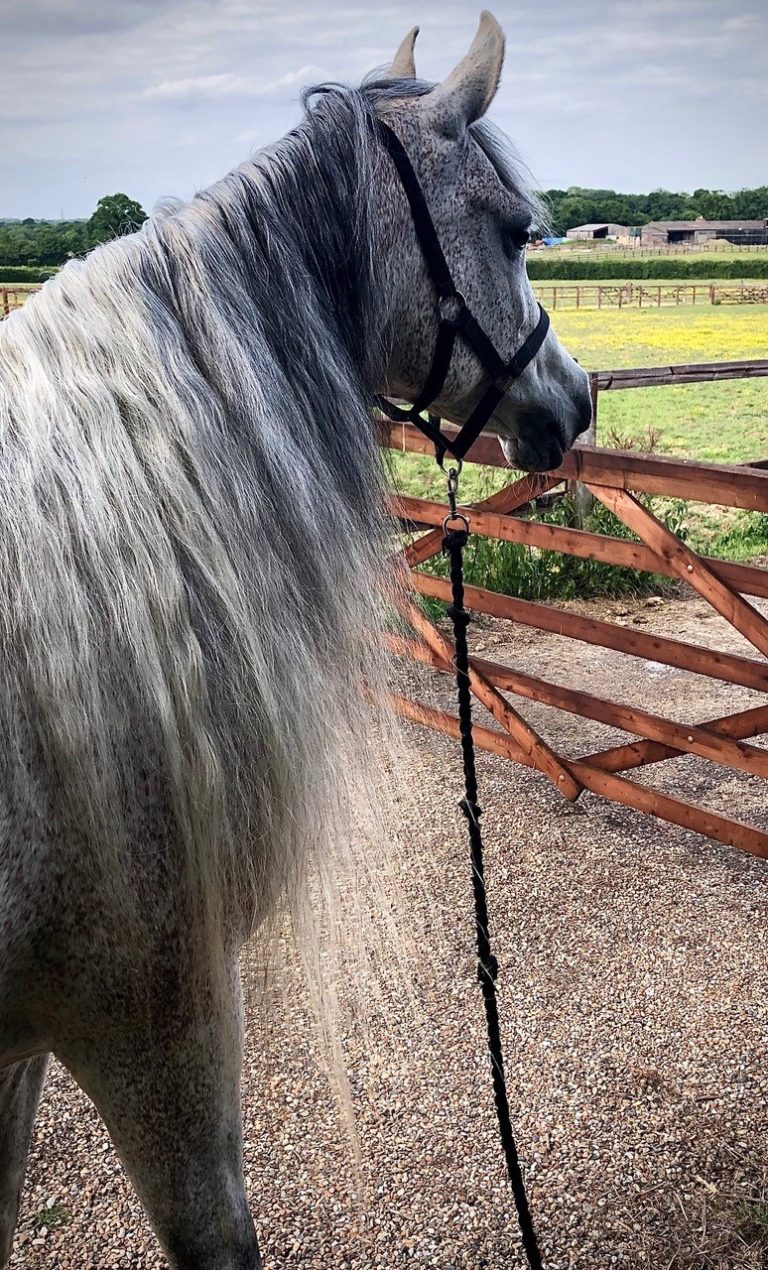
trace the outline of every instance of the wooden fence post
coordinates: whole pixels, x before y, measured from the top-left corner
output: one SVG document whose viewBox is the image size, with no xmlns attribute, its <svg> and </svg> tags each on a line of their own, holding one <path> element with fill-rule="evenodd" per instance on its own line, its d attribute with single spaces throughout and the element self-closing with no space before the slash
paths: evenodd
<svg viewBox="0 0 768 1270">
<path fill-rule="evenodd" d="M 587 525 L 594 502 L 594 496 L 582 482 L 574 482 L 568 487 L 573 499 L 576 526 L 582 529 Z M 589 428 L 582 435 L 581 440 L 583 444 L 593 446 L 597 444 L 596 434 L 599 391 L 599 382 L 597 372 L 589 372 L 589 378 L 590 398 L 592 403 L 592 418 Z"/>
</svg>

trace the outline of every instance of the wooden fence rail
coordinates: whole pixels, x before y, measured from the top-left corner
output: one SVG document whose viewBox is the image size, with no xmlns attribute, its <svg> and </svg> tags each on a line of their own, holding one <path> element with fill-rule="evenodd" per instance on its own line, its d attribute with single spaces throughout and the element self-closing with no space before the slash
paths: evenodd
<svg viewBox="0 0 768 1270">
<path fill-rule="evenodd" d="M 768 597 L 768 570 L 700 556 L 683 543 L 634 496 L 642 491 L 768 513 L 768 472 L 755 467 L 733 467 L 576 446 L 556 472 L 518 479 L 476 507 L 462 508 L 472 533 L 662 574 L 686 582 L 753 647 L 753 655 L 727 653 L 674 638 L 652 634 L 469 585 L 464 590 L 469 609 L 740 686 L 761 694 L 755 706 L 701 723 L 668 719 L 649 710 L 553 683 L 485 659 L 471 658 L 471 688 L 489 712 L 495 727 L 474 725 L 475 742 L 481 747 L 539 771 L 572 801 L 583 788 L 768 859 L 768 831 L 631 780 L 624 773 L 687 754 L 768 781 L 768 750 L 749 741 L 768 732 L 768 620 L 745 596 Z M 560 481 L 578 479 L 638 537 L 636 542 L 519 519 L 510 512 Z M 628 732 L 630 741 L 575 758 L 561 754 L 557 744 L 540 736 L 506 698 L 511 696 L 538 702 Z M 429 500 L 392 496 L 393 511 L 410 522 L 433 527 L 403 550 L 415 594 L 450 602 L 450 583 L 417 567 L 439 551 L 444 506 Z M 406 601 L 402 610 L 414 636 L 390 635 L 387 642 L 392 652 L 445 672 L 451 669 L 453 646 L 416 604 Z M 403 717 L 456 736 L 459 722 L 451 714 L 396 695 L 392 703 Z M 380 422 L 382 444 L 415 453 L 430 453 L 430 443 L 411 426 Z M 484 436 L 471 449 L 468 461 L 502 467 L 507 465 L 496 439 Z"/>
<path fill-rule="evenodd" d="M 709 304 L 768 304 L 768 280 L 750 282 L 745 280 L 717 283 L 694 282 L 686 283 L 619 281 L 612 283 L 576 283 L 558 282 L 548 283 L 533 279 L 532 286 L 539 301 L 549 310 L 592 308 L 643 308 Z"/>
<path fill-rule="evenodd" d="M 0 289 L 0 311 L 3 317 L 7 317 L 13 309 L 20 308 L 28 297 L 31 291 L 39 289 L 38 287 L 30 288 L 15 288 L 2 286 Z"/>
<path fill-rule="evenodd" d="M 599 401 L 599 394 L 608 391 L 642 388 L 681 385 L 742 379 L 753 379 L 768 376 L 768 358 L 737 361 L 671 365 L 667 366 L 630 368 L 590 372 L 590 385 L 593 408 L 593 421 L 586 438 L 590 445 L 596 444 Z"/>
<path fill-rule="evenodd" d="M 768 376 L 768 359 L 754 359 L 748 360 L 663 366 L 642 368 L 631 368 L 592 372 L 598 391 L 622 389 L 683 384 L 764 377 Z"/>
</svg>

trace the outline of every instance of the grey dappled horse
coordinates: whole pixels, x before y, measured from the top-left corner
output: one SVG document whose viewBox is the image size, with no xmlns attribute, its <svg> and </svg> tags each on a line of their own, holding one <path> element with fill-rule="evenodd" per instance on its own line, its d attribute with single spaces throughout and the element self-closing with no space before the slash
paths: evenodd
<svg viewBox="0 0 768 1270">
<path fill-rule="evenodd" d="M 412 156 L 453 274 L 497 348 L 513 352 L 537 320 L 521 245 L 536 208 L 506 140 L 483 119 L 498 85 L 505 45 L 496 20 L 484 13 L 469 53 L 437 87 L 415 79 L 412 31 L 386 74 L 354 91 L 330 85 L 313 94 L 298 128 L 186 205 L 167 208 L 141 231 L 71 263 L 0 330 L 0 1266 L 10 1254 L 25 1160 L 48 1053 L 57 1055 L 96 1104 L 173 1266 L 190 1270 L 244 1270 L 261 1264 L 243 1186 L 240 1111 L 241 1016 L 238 953 L 244 941 L 288 906 L 298 913 L 309 856 L 321 872 L 350 840 L 349 807 L 366 802 L 378 774 L 360 677 L 376 683 L 381 562 L 384 552 L 383 478 L 368 408 L 376 391 L 414 399 L 430 366 L 437 322 L 432 290 L 399 181 L 369 122 L 372 111 L 386 118 Z M 489 423 L 516 467 L 550 468 L 590 420 L 586 378 L 550 332 L 536 359 L 511 388 Z M 469 346 L 459 342 L 436 411 L 462 423 L 486 384 Z"/>
</svg>

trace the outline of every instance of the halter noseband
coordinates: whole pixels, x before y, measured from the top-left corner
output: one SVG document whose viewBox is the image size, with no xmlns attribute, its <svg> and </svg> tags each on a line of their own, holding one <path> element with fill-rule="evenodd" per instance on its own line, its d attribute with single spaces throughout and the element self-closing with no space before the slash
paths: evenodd
<svg viewBox="0 0 768 1270">
<path fill-rule="evenodd" d="M 539 317 L 535 328 L 514 355 L 507 361 L 503 360 L 491 340 L 470 310 L 462 293 L 456 287 L 437 234 L 423 191 L 407 153 L 400 139 L 386 123 L 377 117 L 374 126 L 396 169 L 410 207 L 416 234 L 426 265 L 437 294 L 438 332 L 431 368 L 422 389 L 408 411 L 396 406 L 384 397 L 377 397 L 377 404 L 388 417 L 398 422 L 411 422 L 434 443 L 438 464 L 442 465 L 446 450 L 460 461 L 478 437 L 511 384 L 531 362 L 542 346 L 550 324 L 547 312 L 539 304 Z M 457 435 L 450 439 L 440 431 L 440 418 L 431 414 L 427 423 L 420 414 L 439 396 L 447 376 L 456 336 L 460 333 L 469 344 L 492 381 Z"/>
</svg>

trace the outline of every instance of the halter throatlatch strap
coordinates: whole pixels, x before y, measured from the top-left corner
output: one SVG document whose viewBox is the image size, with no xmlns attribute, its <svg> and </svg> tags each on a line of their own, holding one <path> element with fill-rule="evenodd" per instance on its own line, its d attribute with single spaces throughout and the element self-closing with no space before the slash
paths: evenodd
<svg viewBox="0 0 768 1270">
<path fill-rule="evenodd" d="M 416 236 L 437 296 L 438 332 L 431 367 L 421 391 L 409 409 L 398 407 L 382 396 L 377 399 L 380 410 L 395 421 L 412 423 L 430 439 L 435 447 L 437 461 L 441 464 L 447 450 L 458 459 L 462 459 L 481 432 L 511 384 L 525 369 L 541 348 L 549 328 L 549 317 L 540 304 L 537 324 L 523 344 L 508 361 L 504 360 L 469 308 L 463 295 L 456 286 L 441 246 L 423 191 L 404 146 L 394 131 L 379 118 L 373 124 L 396 169 L 410 208 Z M 491 381 L 456 437 L 449 438 L 441 431 L 439 417 L 431 414 L 426 422 L 421 414 L 439 395 L 445 383 L 457 335 L 461 336 L 471 347 Z"/>
</svg>

